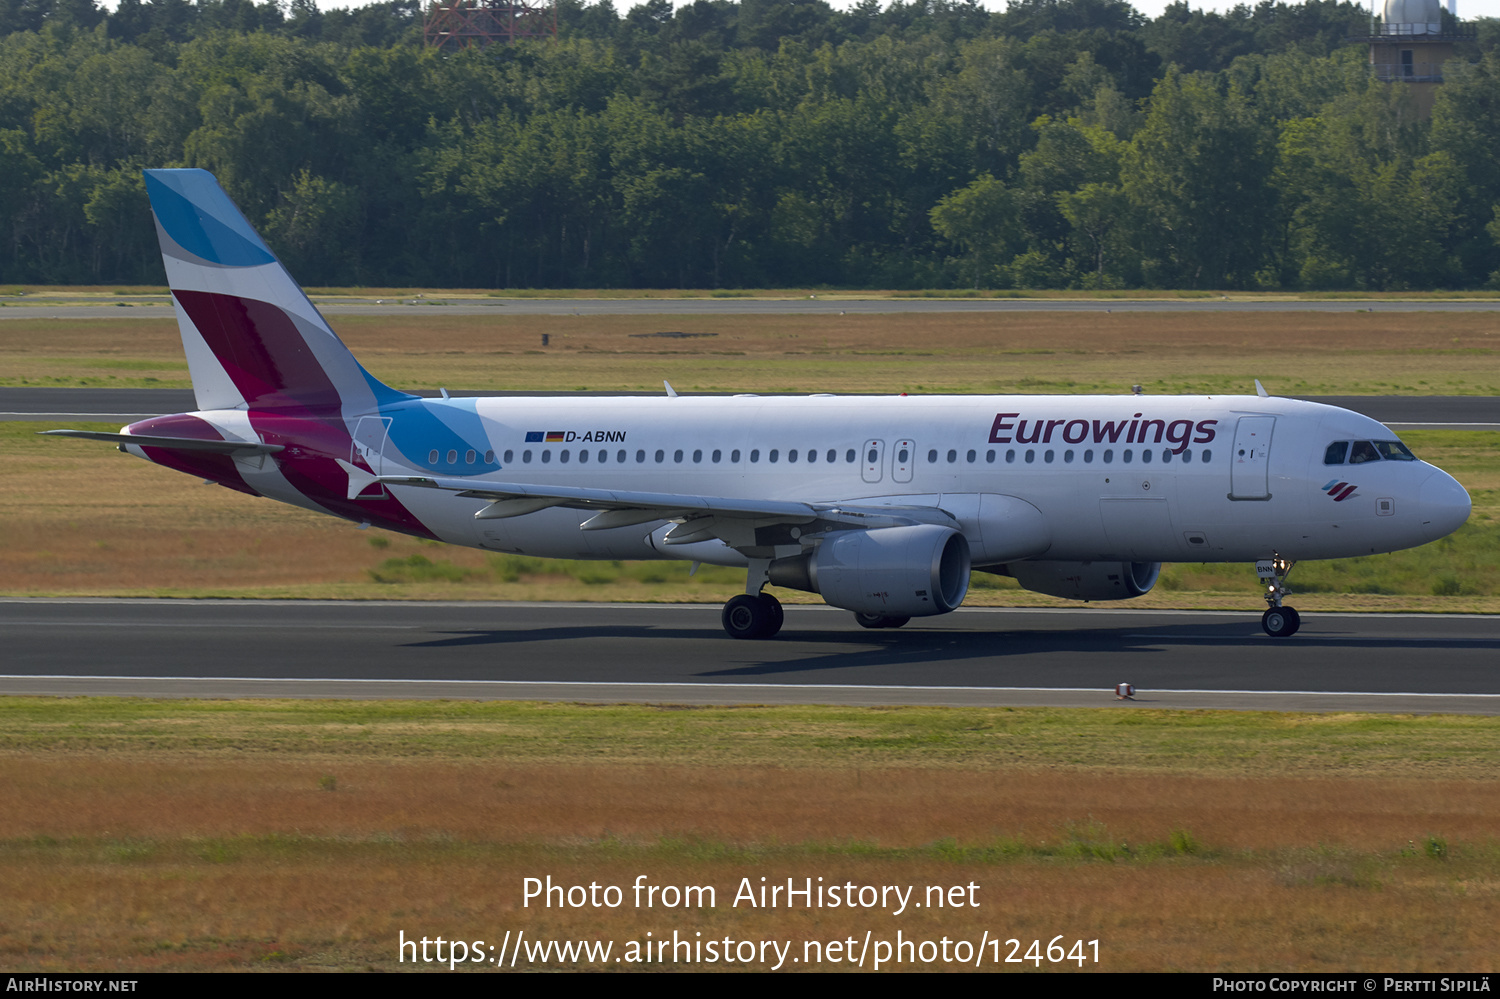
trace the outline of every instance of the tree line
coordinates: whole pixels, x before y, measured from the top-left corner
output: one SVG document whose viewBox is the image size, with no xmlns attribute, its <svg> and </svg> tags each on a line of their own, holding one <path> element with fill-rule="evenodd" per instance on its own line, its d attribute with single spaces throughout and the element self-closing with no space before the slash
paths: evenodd
<svg viewBox="0 0 1500 999">
<path fill-rule="evenodd" d="M 557 0 L 557 39 L 444 53 L 423 47 L 417 0 L 320 13 L 309 0 L 124 0 L 110 13 L 89 0 L 0 0 L 0 283 L 160 283 L 160 268 L 139 170 L 166 165 L 211 169 L 301 281 L 321 285 L 474 287 L 1299 288 L 1404 289 L 1500 285 L 1500 24 L 1485 20 L 1448 69 L 1431 116 L 1419 115 L 1409 87 L 1372 80 L 1364 47 L 1346 40 L 1369 32 L 1368 12 L 1342 0 L 1258 4 L 1217 15 L 1178 4 L 1149 21 L 1122 0 L 1021 0 L 994 14 L 967 0 L 865 0 L 843 13 L 818 0 L 701 0 L 679 7 L 653 0 L 619 14 L 609 1 Z"/>
</svg>

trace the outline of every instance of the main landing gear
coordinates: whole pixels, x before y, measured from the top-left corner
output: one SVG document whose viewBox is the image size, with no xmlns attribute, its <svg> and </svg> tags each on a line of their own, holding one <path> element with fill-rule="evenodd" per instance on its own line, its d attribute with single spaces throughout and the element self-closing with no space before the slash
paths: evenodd
<svg viewBox="0 0 1500 999">
<path fill-rule="evenodd" d="M 740 594 L 730 599 L 724 606 L 721 619 L 725 631 L 732 637 L 739 639 L 763 639 L 772 637 L 778 633 L 784 622 L 784 613 L 781 603 L 772 595 L 763 593 L 754 595 Z"/>
<path fill-rule="evenodd" d="M 1283 583 L 1296 562 L 1278 556 L 1268 560 L 1259 560 L 1256 564 L 1256 571 L 1266 589 L 1265 596 L 1269 608 L 1262 616 L 1262 627 L 1268 636 L 1278 638 L 1290 637 L 1300 629 L 1300 616 L 1294 608 L 1283 605 L 1282 600 L 1292 592 Z"/>
</svg>

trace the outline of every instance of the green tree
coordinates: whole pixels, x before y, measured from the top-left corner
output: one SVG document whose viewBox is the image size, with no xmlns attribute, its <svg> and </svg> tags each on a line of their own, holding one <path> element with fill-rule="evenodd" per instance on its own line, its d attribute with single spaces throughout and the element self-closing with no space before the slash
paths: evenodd
<svg viewBox="0 0 1500 999">
<path fill-rule="evenodd" d="M 1243 94 L 1232 84 L 1222 90 L 1212 78 L 1169 72 L 1153 91 L 1150 113 L 1125 152 L 1120 178 L 1138 224 L 1130 239 L 1142 254 L 1146 280 L 1154 285 L 1186 287 L 1250 286 L 1265 256 L 1275 204 L 1275 191 L 1269 182 L 1276 161 L 1273 131 L 1257 118 Z"/>
<path fill-rule="evenodd" d="M 1008 257 L 1019 233 L 1013 196 L 1002 182 L 987 174 L 940 201 L 930 212 L 932 226 L 943 238 L 969 255 L 975 290 L 987 284 L 1000 260 Z"/>
</svg>

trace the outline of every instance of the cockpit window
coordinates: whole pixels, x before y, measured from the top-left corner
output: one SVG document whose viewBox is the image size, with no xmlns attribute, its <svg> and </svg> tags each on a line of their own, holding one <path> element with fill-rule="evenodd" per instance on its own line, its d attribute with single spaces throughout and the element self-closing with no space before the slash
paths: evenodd
<svg viewBox="0 0 1500 999">
<path fill-rule="evenodd" d="M 1380 455 L 1372 443 L 1368 441 L 1355 441 L 1352 445 L 1351 453 L 1349 459 L 1349 464 L 1359 464 L 1367 462 L 1380 460 Z"/>
<path fill-rule="evenodd" d="M 1324 464 L 1329 465 L 1344 464 L 1350 444 L 1346 440 L 1329 444 L 1325 453 Z"/>
<path fill-rule="evenodd" d="M 1400 441 L 1375 441 L 1375 446 L 1386 460 L 1407 461 L 1413 461 L 1417 460 L 1407 447 Z"/>
</svg>

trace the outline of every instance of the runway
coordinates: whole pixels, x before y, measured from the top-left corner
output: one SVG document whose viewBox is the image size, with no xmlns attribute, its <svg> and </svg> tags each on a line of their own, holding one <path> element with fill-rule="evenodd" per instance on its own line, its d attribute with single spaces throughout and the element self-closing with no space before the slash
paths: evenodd
<svg viewBox="0 0 1500 999">
<path fill-rule="evenodd" d="M 1186 313 L 1217 312 L 1500 312 L 1500 300 L 1395 301 L 1391 300 L 1334 300 L 1126 299 L 1112 300 L 891 298 L 835 294 L 795 298 L 571 299 L 508 299 L 443 301 L 439 295 L 420 300 L 385 301 L 352 299 L 314 300 L 324 316 L 388 316 L 427 312 L 464 316 L 605 315 L 644 316 L 730 315 L 1000 313 L 1033 312 L 1163 312 Z M 0 319 L 109 319 L 174 318 L 173 307 L 163 298 L 160 304 L 129 305 L 97 304 L 20 305 L 0 309 Z"/>
<path fill-rule="evenodd" d="M 516 699 L 703 704 L 758 703 L 888 705 L 1030 706 L 1500 714 L 1500 616 L 1306 614 L 1299 635 L 1279 642 L 1262 635 L 1252 587 L 1247 587 L 1245 612 L 1167 612 L 1085 608 L 1062 610 L 967 609 L 891 631 L 862 631 L 845 612 L 822 607 L 788 606 L 785 630 L 773 641 L 741 643 L 721 633 L 718 606 L 676 605 L 13 599 L 0 601 L 1 693 L 41 695 Z M 1138 688 L 1135 701 L 1116 701 L 1114 687 L 1124 681 Z"/>
<path fill-rule="evenodd" d="M 152 416 L 193 410 L 197 407 L 191 389 L 125 389 L 0 387 L 0 420 L 41 422 L 79 420 L 104 420 L 124 423 Z M 1395 429 L 1453 429 L 1500 430 L 1500 398 L 1489 396 L 1310 396 L 1305 398 L 1362 413 Z M 454 390 L 453 395 L 525 396 L 530 395 L 611 395 L 644 393 L 560 393 L 504 392 L 477 393 Z"/>
</svg>

